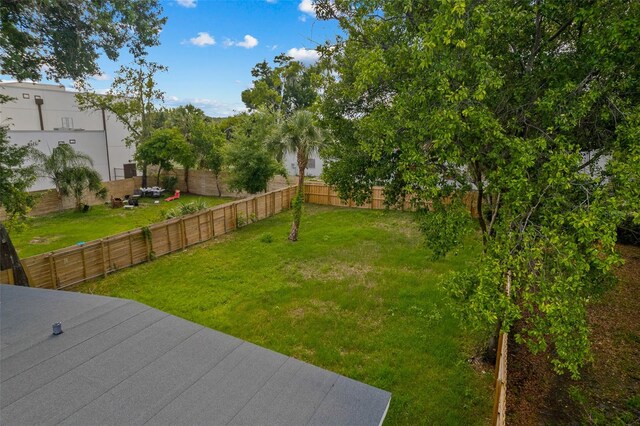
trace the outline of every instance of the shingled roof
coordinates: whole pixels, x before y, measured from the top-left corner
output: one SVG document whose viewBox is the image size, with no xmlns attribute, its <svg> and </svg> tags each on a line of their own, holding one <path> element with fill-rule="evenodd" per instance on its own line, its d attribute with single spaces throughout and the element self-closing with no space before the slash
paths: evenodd
<svg viewBox="0 0 640 426">
<path fill-rule="evenodd" d="M 288 425 L 321 424 L 380 425 L 384 419 L 391 395 L 387 392 L 129 300 L 77 293 L 0 285 L 0 377 L 0 420 L 4 425 L 21 424 L 271 424 Z M 52 336 L 52 323 L 62 321 L 63 334 Z"/>
</svg>

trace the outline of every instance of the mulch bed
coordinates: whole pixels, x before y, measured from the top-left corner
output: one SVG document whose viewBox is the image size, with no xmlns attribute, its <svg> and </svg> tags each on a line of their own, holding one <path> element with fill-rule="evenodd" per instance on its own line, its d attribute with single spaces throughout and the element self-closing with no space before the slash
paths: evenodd
<svg viewBox="0 0 640 426">
<path fill-rule="evenodd" d="M 508 364 L 507 425 L 576 424 L 640 424 L 640 247 L 617 246 L 626 263 L 616 273 L 619 279 L 618 285 L 603 295 L 602 299 L 592 305 L 589 309 L 589 319 L 592 329 L 591 339 L 594 362 L 585 368 L 580 381 L 573 381 L 567 375 L 559 376 L 553 372 L 548 354 L 531 355 L 525 348 L 510 340 Z"/>
</svg>

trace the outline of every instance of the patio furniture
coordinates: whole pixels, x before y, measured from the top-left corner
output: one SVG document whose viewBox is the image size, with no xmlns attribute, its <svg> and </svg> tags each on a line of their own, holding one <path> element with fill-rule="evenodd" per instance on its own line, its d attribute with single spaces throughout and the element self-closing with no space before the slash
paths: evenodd
<svg viewBox="0 0 640 426">
<path fill-rule="evenodd" d="M 176 190 L 174 195 L 169 197 L 164 200 L 168 202 L 181 198 L 180 197 L 180 190 Z"/>
<path fill-rule="evenodd" d="M 160 187 L 155 186 L 153 187 L 140 188 L 141 195 L 144 196 L 150 196 L 155 198 L 159 198 L 165 190 L 166 189 L 164 189 Z"/>
<path fill-rule="evenodd" d="M 119 208 L 123 207 L 124 204 L 122 199 L 120 198 L 114 198 L 112 195 L 111 197 L 111 207 L 114 208 Z"/>
</svg>

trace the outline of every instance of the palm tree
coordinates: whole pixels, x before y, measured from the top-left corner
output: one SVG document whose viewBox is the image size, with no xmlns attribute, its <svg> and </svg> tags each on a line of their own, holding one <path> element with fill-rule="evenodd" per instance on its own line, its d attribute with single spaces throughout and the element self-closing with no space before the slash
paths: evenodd
<svg viewBox="0 0 640 426">
<path fill-rule="evenodd" d="M 316 125 L 316 121 L 313 113 L 306 110 L 298 110 L 284 120 L 279 126 L 273 139 L 275 144 L 278 157 L 281 158 L 285 152 L 296 154 L 298 170 L 298 187 L 296 198 L 292 204 L 294 218 L 289 238 L 292 241 L 297 241 L 298 232 L 302 211 L 302 205 L 304 198 L 304 179 L 309 157 L 313 152 L 317 152 L 324 144 L 327 138 L 326 132 Z"/>
<path fill-rule="evenodd" d="M 92 191 L 98 196 L 102 198 L 106 195 L 106 190 L 101 182 L 101 176 L 93 167 L 93 161 L 89 155 L 76 151 L 69 145 L 64 144 L 56 147 L 52 150 L 50 155 L 38 151 L 34 155 L 41 176 L 49 178 L 55 187 L 60 203 L 60 209 L 62 209 L 62 196 L 74 196 L 76 203 L 76 208 L 80 209 L 82 205 L 82 196 L 86 189 Z"/>
</svg>

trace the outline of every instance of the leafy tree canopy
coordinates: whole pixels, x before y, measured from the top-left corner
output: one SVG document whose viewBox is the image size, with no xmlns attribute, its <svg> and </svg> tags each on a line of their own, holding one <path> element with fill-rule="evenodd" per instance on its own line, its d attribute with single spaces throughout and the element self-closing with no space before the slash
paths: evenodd
<svg viewBox="0 0 640 426">
<path fill-rule="evenodd" d="M 195 160 L 192 147 L 188 143 L 178 128 L 162 128 L 154 131 L 150 137 L 137 147 L 136 159 L 144 164 L 159 166 L 158 173 L 158 179 L 162 170 L 168 171 L 173 170 L 174 163 L 178 163 L 184 167 L 192 167 Z"/>
<path fill-rule="evenodd" d="M 31 185 L 35 182 L 37 176 L 35 166 L 25 164 L 33 155 L 34 149 L 30 146 L 18 146 L 11 143 L 7 136 L 7 128 L 0 125 L 0 207 L 4 208 L 10 219 L 19 219 L 27 214 L 34 201 L 33 198 L 27 191 Z"/>
<path fill-rule="evenodd" d="M 272 131 L 275 122 L 271 113 L 257 112 L 250 115 L 243 115 L 241 120 L 235 124 L 230 143 L 226 145 L 224 152 L 224 159 L 231 176 L 228 182 L 230 189 L 238 191 L 245 191 L 252 194 L 267 190 L 268 181 L 279 173 L 284 173 L 282 167 L 275 159 L 274 155 L 269 149 L 266 142 L 269 135 Z"/>
<path fill-rule="evenodd" d="M 49 155 L 36 150 L 33 155 L 35 159 L 38 170 L 41 176 L 49 178 L 54 185 L 60 197 L 65 196 L 73 196 L 75 200 L 76 209 L 82 208 L 82 197 L 86 191 L 92 191 L 99 197 L 104 198 L 106 195 L 106 188 L 101 184 L 102 180 L 101 176 L 93 167 L 93 161 L 89 155 L 75 150 L 70 145 L 64 144 L 54 148 Z"/>
<path fill-rule="evenodd" d="M 0 59 L 2 73 L 11 75 L 20 80 L 28 79 L 41 80 L 42 69 L 49 78 L 56 80 L 67 78 L 82 82 L 88 76 L 101 73 L 97 61 L 102 52 L 111 60 L 118 60 L 120 48 L 126 47 L 133 57 L 138 58 L 146 55 L 146 48 L 160 44 L 158 35 L 167 18 L 161 17 L 162 10 L 157 0 L 83 0 L 49 1 L 24 0 L 20 1 L 4 1 L 0 6 Z"/>
<path fill-rule="evenodd" d="M 312 68 L 305 66 L 291 57 L 281 54 L 274 59 L 275 66 L 271 67 L 266 61 L 257 64 L 252 70 L 252 75 L 255 79 L 253 83 L 253 87 L 242 92 L 242 99 L 249 110 L 256 110 L 260 108 L 264 108 L 272 112 L 280 112 L 285 115 L 289 115 L 295 110 L 307 108 L 313 104 L 317 97 L 316 71 Z"/>
<path fill-rule="evenodd" d="M 586 307 L 594 295 L 606 288 L 619 257 L 614 250 L 616 225 L 629 212 L 637 218 L 640 207 L 640 44 L 640 3 L 618 0 L 604 2 L 491 0 L 486 2 L 442 1 L 366 0 L 357 3 L 319 0 L 317 10 L 319 18 L 338 20 L 348 37 L 324 49 L 332 69 L 324 93 L 323 116 L 340 142 L 332 144 L 327 151 L 335 160 L 326 167 L 326 179 L 340 189 L 344 197 L 367 199 L 372 184 L 384 184 L 386 197 L 393 203 L 410 196 L 417 207 L 437 215 L 457 215 L 457 201 L 470 190 L 478 191 L 478 221 L 486 246 L 479 264 L 452 279 L 448 288 L 464 304 L 463 315 L 471 325 L 499 324 L 507 331 L 519 320 L 517 339 L 536 352 L 552 346 L 555 367 L 575 375 L 589 358 Z M 431 233 L 431 238 L 459 239 L 458 233 Z M 512 281 L 509 295 L 504 291 L 508 276 Z"/>
</svg>

